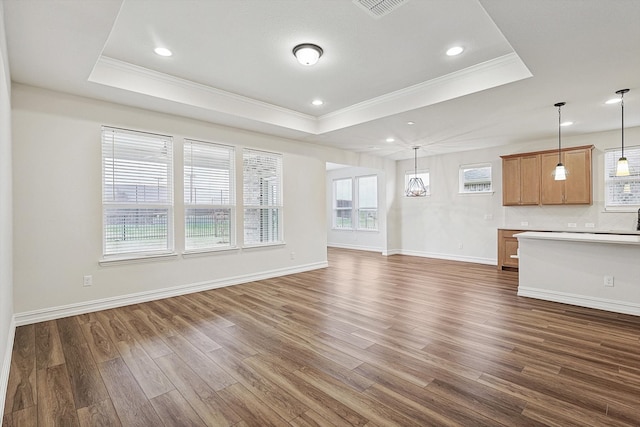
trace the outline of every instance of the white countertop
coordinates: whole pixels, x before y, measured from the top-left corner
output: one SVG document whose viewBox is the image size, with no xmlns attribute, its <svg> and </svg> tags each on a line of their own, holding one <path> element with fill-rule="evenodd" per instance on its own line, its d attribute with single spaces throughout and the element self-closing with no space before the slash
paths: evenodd
<svg viewBox="0 0 640 427">
<path fill-rule="evenodd" d="M 531 239 L 546 240 L 567 241 L 584 242 L 617 244 L 623 244 L 640 245 L 640 234 L 624 234 L 601 232 L 590 233 L 586 232 L 548 232 L 529 231 L 513 235 L 519 239 Z"/>
</svg>

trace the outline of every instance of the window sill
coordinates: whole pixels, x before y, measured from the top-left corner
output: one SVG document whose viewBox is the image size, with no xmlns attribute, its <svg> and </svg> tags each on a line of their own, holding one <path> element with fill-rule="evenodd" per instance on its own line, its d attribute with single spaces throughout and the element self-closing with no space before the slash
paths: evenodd
<svg viewBox="0 0 640 427">
<path fill-rule="evenodd" d="M 640 206 L 638 205 L 631 205 L 629 206 L 604 207 L 604 212 L 606 213 L 637 213 Z"/>
<path fill-rule="evenodd" d="M 471 196 L 491 195 L 495 195 L 495 191 L 484 191 L 482 192 L 459 192 L 458 195 Z"/>
<path fill-rule="evenodd" d="M 280 246 L 285 246 L 286 242 L 282 241 L 282 242 L 267 243 L 263 244 L 244 245 L 243 244 L 242 249 L 246 249 L 250 250 L 253 249 L 266 248 Z"/>
<path fill-rule="evenodd" d="M 111 258 L 103 258 L 98 261 L 100 266 L 105 266 L 147 262 L 160 261 L 171 259 L 176 259 L 178 256 L 178 254 L 174 252 L 166 253 L 147 255 L 134 255 L 123 257 L 122 256 L 118 257 L 115 256 Z"/>
<path fill-rule="evenodd" d="M 185 250 L 182 254 L 183 258 L 186 258 L 202 256 L 219 253 L 226 252 L 238 251 L 240 247 L 234 246 L 229 246 L 231 247 L 210 248 L 198 250 Z"/>
</svg>

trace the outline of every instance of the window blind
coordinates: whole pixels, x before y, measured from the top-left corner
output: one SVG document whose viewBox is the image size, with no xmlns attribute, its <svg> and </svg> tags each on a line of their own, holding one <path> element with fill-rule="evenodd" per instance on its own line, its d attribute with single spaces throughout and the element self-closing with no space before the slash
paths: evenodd
<svg viewBox="0 0 640 427">
<path fill-rule="evenodd" d="M 338 179 L 334 181 L 334 217 L 333 224 L 335 228 L 342 229 L 348 229 L 353 228 L 352 218 L 353 200 L 353 185 L 351 177 L 344 179 Z"/>
<path fill-rule="evenodd" d="M 243 149 L 243 191 L 244 213 L 244 245 L 270 244 L 282 242 L 282 213 L 283 209 L 282 190 L 282 174 L 283 162 L 282 155 L 278 154 L 248 149 Z"/>
<path fill-rule="evenodd" d="M 103 256 L 134 253 L 142 254 L 173 251 L 173 244 L 171 231 L 173 202 L 172 181 L 173 172 L 172 137 L 107 127 L 102 127 L 103 224 Z"/>
<path fill-rule="evenodd" d="M 621 210 L 628 208 L 628 210 L 636 210 L 640 205 L 640 146 L 626 147 L 624 154 L 628 161 L 630 174 L 629 176 L 621 177 L 616 176 L 617 163 L 622 154 L 620 148 L 607 150 L 605 152 L 605 162 L 604 166 L 605 172 L 605 209 L 610 208 Z"/>
<path fill-rule="evenodd" d="M 378 230 L 378 222 L 377 209 L 378 203 L 377 180 L 377 176 L 373 175 L 374 176 L 367 176 L 357 177 L 358 193 L 358 207 L 357 211 L 358 219 L 357 228 L 365 230 Z"/>
<path fill-rule="evenodd" d="M 235 233 L 234 229 L 233 214 L 235 207 L 235 151 L 233 147 L 200 141 L 186 139 L 184 143 L 184 191 L 185 213 L 185 250 L 198 250 L 228 246 L 232 247 Z"/>
</svg>

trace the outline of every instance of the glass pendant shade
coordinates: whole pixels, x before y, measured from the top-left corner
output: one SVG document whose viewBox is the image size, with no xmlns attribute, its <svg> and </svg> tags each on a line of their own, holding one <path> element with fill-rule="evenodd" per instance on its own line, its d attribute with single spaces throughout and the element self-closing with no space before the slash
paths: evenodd
<svg viewBox="0 0 640 427">
<path fill-rule="evenodd" d="M 424 184 L 421 178 L 417 176 L 417 151 L 419 147 L 414 147 L 414 177 L 409 180 L 405 193 L 406 197 L 419 197 L 426 196 L 427 192 Z"/>
<path fill-rule="evenodd" d="M 626 157 L 621 157 L 618 161 L 616 171 L 616 176 L 629 176 L 630 174 L 628 161 Z"/>
<path fill-rule="evenodd" d="M 558 108 L 558 163 L 553 173 L 554 180 L 559 181 L 566 180 L 567 172 L 566 168 L 561 161 L 561 107 L 565 105 L 565 102 L 560 102 L 553 105 Z"/>
<path fill-rule="evenodd" d="M 566 170 L 563 164 L 559 162 L 554 171 L 554 177 L 555 181 L 566 180 Z"/>
</svg>

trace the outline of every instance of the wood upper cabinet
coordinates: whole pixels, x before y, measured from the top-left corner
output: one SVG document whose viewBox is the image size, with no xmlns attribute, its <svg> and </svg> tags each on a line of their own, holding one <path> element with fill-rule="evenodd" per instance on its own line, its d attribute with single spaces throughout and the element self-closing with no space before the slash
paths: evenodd
<svg viewBox="0 0 640 427">
<path fill-rule="evenodd" d="M 541 204 L 546 205 L 573 204 L 592 204 L 592 155 L 591 157 L 592 146 L 573 149 L 562 150 L 561 159 L 567 171 L 567 176 L 565 181 L 555 181 L 553 173 L 558 162 L 558 152 L 541 154 Z"/>
<path fill-rule="evenodd" d="M 535 205 L 592 204 L 592 153 L 593 146 L 583 146 L 563 149 L 561 153 L 561 160 L 567 169 L 567 179 L 563 181 L 555 181 L 553 173 L 558 162 L 558 150 L 551 150 L 502 156 L 503 164 L 503 206 Z"/>
<path fill-rule="evenodd" d="M 536 205 L 540 203 L 540 156 L 537 154 L 512 157 L 504 157 L 502 173 L 503 175 L 503 205 Z"/>
</svg>

